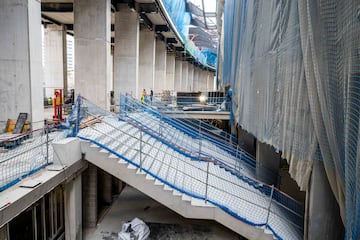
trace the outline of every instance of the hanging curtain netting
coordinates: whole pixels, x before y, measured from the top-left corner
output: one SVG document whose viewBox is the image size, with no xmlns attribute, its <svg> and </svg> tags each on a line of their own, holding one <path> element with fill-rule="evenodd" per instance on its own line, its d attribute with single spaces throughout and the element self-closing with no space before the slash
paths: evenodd
<svg viewBox="0 0 360 240">
<path fill-rule="evenodd" d="M 222 86 L 230 84 L 233 90 L 232 116 L 234 121 L 261 141 L 272 145 L 282 151 L 283 157 L 289 161 L 290 173 L 302 189 L 307 189 L 313 161 L 322 161 L 332 190 L 339 204 L 341 214 L 346 230 L 346 239 L 360 239 L 360 143 L 359 139 L 360 105 L 360 3 L 355 0 L 337 1 L 333 0 L 271 1 L 226 0 L 224 8 L 223 37 L 223 53 L 220 57 L 223 61 L 221 75 Z"/>
</svg>

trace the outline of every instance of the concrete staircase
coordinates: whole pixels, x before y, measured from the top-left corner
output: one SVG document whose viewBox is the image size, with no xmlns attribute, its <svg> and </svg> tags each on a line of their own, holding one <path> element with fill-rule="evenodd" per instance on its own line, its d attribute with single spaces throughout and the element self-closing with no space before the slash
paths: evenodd
<svg viewBox="0 0 360 240">
<path fill-rule="evenodd" d="M 225 226 L 235 232 L 249 239 L 274 239 L 274 237 L 268 230 L 266 234 L 263 229 L 243 222 L 235 218 L 221 209 L 208 202 L 190 196 L 180 192 L 158 180 L 145 170 L 141 170 L 133 164 L 128 162 L 93 143 L 82 140 L 81 143 L 81 150 L 85 155 L 86 160 L 130 185 L 167 207 L 181 215 L 187 218 L 198 219 L 205 219 L 214 220 Z M 134 158 L 139 154 L 139 152 L 135 153 Z"/>
</svg>

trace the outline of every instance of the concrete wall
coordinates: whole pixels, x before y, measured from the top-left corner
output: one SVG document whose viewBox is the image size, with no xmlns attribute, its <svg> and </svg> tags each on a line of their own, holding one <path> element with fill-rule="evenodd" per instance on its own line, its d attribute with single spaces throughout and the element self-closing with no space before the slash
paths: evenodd
<svg viewBox="0 0 360 240">
<path fill-rule="evenodd" d="M 41 34 L 41 21 L 40 2 L 35 0 L 2 0 L 0 3 L 0 53 L 0 127 L 0 131 L 2 131 L 8 118 L 17 119 L 19 112 L 25 112 L 30 115 L 28 119 L 31 121 L 33 129 L 35 129 L 43 126 L 44 115 L 43 100 L 42 65 Z"/>
</svg>

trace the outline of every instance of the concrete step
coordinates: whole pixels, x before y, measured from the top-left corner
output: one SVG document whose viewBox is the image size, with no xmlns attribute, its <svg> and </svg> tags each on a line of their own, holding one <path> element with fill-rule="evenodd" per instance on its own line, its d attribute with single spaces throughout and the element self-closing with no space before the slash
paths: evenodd
<svg viewBox="0 0 360 240">
<path fill-rule="evenodd" d="M 205 200 L 194 198 L 192 196 L 191 200 L 191 204 L 192 206 L 205 207 L 215 207 L 214 205 L 208 202 L 205 202 Z"/>
<path fill-rule="evenodd" d="M 146 175 L 145 179 L 148 180 L 154 180 L 155 182 L 155 178 L 150 175 L 151 174 L 146 174 Z"/>
<path fill-rule="evenodd" d="M 193 198 L 185 194 L 184 195 L 183 193 L 181 198 L 184 202 L 185 201 L 191 202 L 192 199 Z"/>
</svg>

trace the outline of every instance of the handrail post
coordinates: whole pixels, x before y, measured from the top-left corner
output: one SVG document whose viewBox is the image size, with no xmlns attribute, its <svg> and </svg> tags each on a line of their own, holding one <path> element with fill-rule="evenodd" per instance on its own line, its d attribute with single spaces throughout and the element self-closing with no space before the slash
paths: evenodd
<svg viewBox="0 0 360 240">
<path fill-rule="evenodd" d="M 205 203 L 207 203 L 208 193 L 208 186 L 209 172 L 209 161 L 207 161 L 207 168 L 206 177 L 206 181 L 205 196 Z"/>
<path fill-rule="evenodd" d="M 270 201 L 268 208 L 267 216 L 266 220 L 266 224 L 265 227 L 269 226 L 268 225 L 268 222 L 271 208 L 273 196 L 274 189 L 274 185 L 271 185 L 271 188 Z"/>
<path fill-rule="evenodd" d="M 80 100 L 81 96 L 79 95 L 78 94 L 77 101 L 77 118 L 75 126 L 75 136 L 77 135 L 80 128 L 80 106 L 81 98 Z"/>
<path fill-rule="evenodd" d="M 201 122 L 199 119 L 199 159 L 201 155 Z"/>
<path fill-rule="evenodd" d="M 47 123 L 45 128 L 46 130 L 46 162 L 48 165 L 49 161 L 49 129 Z"/>
<path fill-rule="evenodd" d="M 160 137 L 162 133 L 161 131 L 161 129 L 162 123 L 161 125 L 162 121 L 162 114 L 160 114 L 159 128 L 159 133 Z"/>
<path fill-rule="evenodd" d="M 140 129 L 140 150 L 139 148 L 140 152 L 140 161 L 139 159 L 140 163 L 140 173 L 142 170 L 142 126 Z"/>
</svg>

